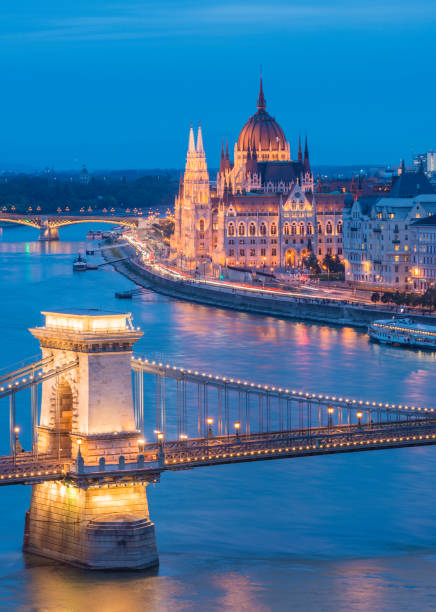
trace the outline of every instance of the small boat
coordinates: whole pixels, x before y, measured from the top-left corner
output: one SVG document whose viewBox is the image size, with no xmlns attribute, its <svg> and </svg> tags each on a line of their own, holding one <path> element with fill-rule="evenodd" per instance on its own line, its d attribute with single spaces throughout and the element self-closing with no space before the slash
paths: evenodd
<svg viewBox="0 0 436 612">
<path fill-rule="evenodd" d="M 73 265 L 73 271 L 86 271 L 87 269 L 87 264 L 86 259 L 82 257 L 79 253 L 77 258 L 74 260 Z"/>
<path fill-rule="evenodd" d="M 140 288 L 133 288 L 135 289 L 128 290 L 121 292 L 115 292 L 115 297 L 119 299 L 131 299 L 134 295 L 138 295 L 143 290 Z"/>
<path fill-rule="evenodd" d="M 426 325 L 419 323 L 408 317 L 399 315 L 393 318 L 373 321 L 369 326 L 368 333 L 371 339 L 381 343 L 397 346 L 404 346 L 436 350 L 436 326 Z"/>
</svg>

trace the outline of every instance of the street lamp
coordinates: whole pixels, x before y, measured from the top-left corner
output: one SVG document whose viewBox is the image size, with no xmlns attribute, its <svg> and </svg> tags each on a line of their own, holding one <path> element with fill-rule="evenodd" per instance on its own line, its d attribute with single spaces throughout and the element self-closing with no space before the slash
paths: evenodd
<svg viewBox="0 0 436 612">
<path fill-rule="evenodd" d="M 329 431 L 332 426 L 332 416 L 334 413 L 334 408 L 330 406 L 329 406 L 327 411 L 328 413 L 328 425 Z"/>
<path fill-rule="evenodd" d="M 213 418 L 209 417 L 206 420 L 206 422 L 208 426 L 208 431 L 207 433 L 208 437 L 212 437 L 213 436 L 212 427 L 213 422 Z"/>
<path fill-rule="evenodd" d="M 145 440 L 141 438 L 141 439 L 138 440 L 138 446 L 140 453 L 142 453 L 144 452 Z"/>
<path fill-rule="evenodd" d="M 19 441 L 18 435 L 20 431 L 20 427 L 19 426 L 15 426 L 14 429 L 14 445 L 15 455 L 17 452 L 21 452 L 24 450 L 23 449 Z"/>
<path fill-rule="evenodd" d="M 234 425 L 234 427 L 236 431 L 236 438 L 239 439 L 239 434 L 240 424 L 241 426 L 240 422 L 235 422 Z"/>
<path fill-rule="evenodd" d="M 356 414 L 358 421 L 358 426 L 360 429 L 361 425 L 361 420 L 363 416 L 363 413 L 360 411 L 356 413 Z"/>
</svg>

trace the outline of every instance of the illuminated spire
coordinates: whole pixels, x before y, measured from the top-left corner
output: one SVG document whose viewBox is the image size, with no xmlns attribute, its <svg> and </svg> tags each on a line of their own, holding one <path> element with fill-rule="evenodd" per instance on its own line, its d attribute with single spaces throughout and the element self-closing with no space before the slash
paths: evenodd
<svg viewBox="0 0 436 612">
<path fill-rule="evenodd" d="M 299 135 L 299 141 L 298 158 L 298 162 L 301 163 L 302 163 L 303 159 L 302 153 L 301 142 L 301 135 Z"/>
<path fill-rule="evenodd" d="M 258 110 L 265 110 L 266 106 L 266 102 L 263 91 L 262 76 L 260 78 L 260 87 L 258 100 L 257 105 Z"/>
<path fill-rule="evenodd" d="M 201 124 L 199 123 L 197 139 L 197 153 L 204 153 L 203 145 L 202 132 L 201 128 Z"/>
<path fill-rule="evenodd" d="M 191 124 L 189 135 L 189 138 L 188 153 L 195 153 L 195 144 L 193 128 L 192 123 Z"/>
</svg>

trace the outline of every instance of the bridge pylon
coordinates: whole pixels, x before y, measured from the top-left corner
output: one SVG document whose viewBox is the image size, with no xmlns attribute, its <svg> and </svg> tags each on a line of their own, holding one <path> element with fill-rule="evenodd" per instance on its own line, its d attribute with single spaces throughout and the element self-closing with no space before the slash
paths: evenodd
<svg viewBox="0 0 436 612">
<path fill-rule="evenodd" d="M 23 550 L 28 552 L 90 569 L 139 569 L 158 565 L 154 526 L 150 520 L 146 493 L 147 479 L 136 474 L 104 479 L 87 478 L 86 471 L 104 470 L 106 464 L 130 462 L 142 457 L 139 446 L 140 432 L 136 430 L 131 380 L 132 345 L 142 336 L 142 332 L 132 327 L 130 314 L 79 310 L 66 312 L 44 312 L 46 325 L 29 330 L 40 341 L 43 357 L 51 357 L 56 366 L 77 359 L 77 367 L 42 383 L 41 408 L 37 445 L 39 456 L 55 456 L 66 463 L 75 461 L 78 477 L 73 480 L 44 482 L 32 486 L 31 508 L 27 511 Z"/>
<path fill-rule="evenodd" d="M 39 238 L 40 241 L 59 241 L 59 233 L 57 227 L 52 227 L 49 223 L 47 218 L 42 218 L 41 221 L 40 231 Z"/>
</svg>

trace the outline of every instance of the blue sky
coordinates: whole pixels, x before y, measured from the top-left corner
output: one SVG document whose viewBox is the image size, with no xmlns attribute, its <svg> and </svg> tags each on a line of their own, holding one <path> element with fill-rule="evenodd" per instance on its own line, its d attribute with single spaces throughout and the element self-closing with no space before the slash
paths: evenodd
<svg viewBox="0 0 436 612">
<path fill-rule="evenodd" d="M 201 120 L 209 165 L 216 166 L 222 137 L 228 138 L 232 146 L 248 116 L 255 113 L 259 72 L 262 65 L 267 108 L 284 129 L 294 154 L 299 132 L 308 133 L 313 164 L 397 162 L 402 155 L 409 159 L 413 152 L 436 148 L 434 45 L 436 30 L 436 1 L 315 0 L 171 1 L 38 0 L 2 0 L 0 7 L 0 73 L 2 78 L 0 148 L 0 162 L 71 168 L 86 163 L 89 168 L 178 167 L 183 166 L 190 122 Z"/>
</svg>

